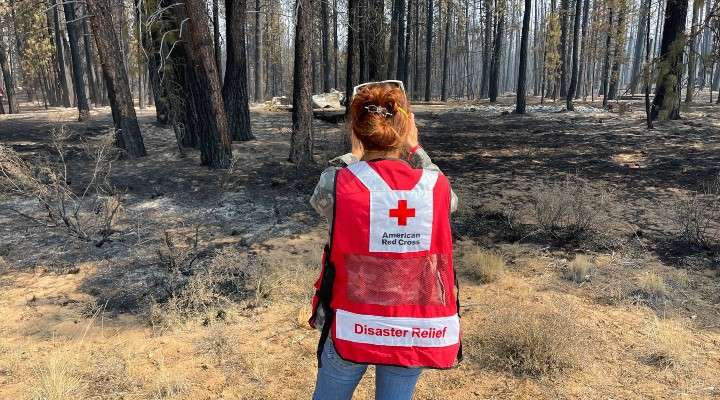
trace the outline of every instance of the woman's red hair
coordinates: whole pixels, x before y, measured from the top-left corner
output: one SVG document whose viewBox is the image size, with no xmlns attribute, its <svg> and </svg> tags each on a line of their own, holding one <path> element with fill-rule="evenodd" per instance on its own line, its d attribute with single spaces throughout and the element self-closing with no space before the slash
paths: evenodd
<svg viewBox="0 0 720 400">
<path fill-rule="evenodd" d="M 404 142 L 408 127 L 409 105 L 406 95 L 400 88 L 392 84 L 386 83 L 366 86 L 360 89 L 352 100 L 350 114 L 350 129 L 366 150 L 394 150 L 401 149 Z M 372 105 L 386 108 L 393 116 L 386 116 L 381 113 L 370 112 L 366 107 Z"/>
</svg>

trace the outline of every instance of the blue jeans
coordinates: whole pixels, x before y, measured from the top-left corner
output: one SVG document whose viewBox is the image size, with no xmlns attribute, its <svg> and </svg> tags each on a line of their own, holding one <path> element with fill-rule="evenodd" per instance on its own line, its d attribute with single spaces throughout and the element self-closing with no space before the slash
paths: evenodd
<svg viewBox="0 0 720 400">
<path fill-rule="evenodd" d="M 350 400 L 357 386 L 367 369 L 367 365 L 354 363 L 341 359 L 333 347 L 332 340 L 328 339 L 325 344 L 321 357 L 322 367 L 318 369 L 317 380 L 313 400 Z M 421 368 L 409 368 L 390 366 L 376 366 L 376 377 L 375 400 L 411 400 L 416 384 L 421 373 Z"/>
</svg>

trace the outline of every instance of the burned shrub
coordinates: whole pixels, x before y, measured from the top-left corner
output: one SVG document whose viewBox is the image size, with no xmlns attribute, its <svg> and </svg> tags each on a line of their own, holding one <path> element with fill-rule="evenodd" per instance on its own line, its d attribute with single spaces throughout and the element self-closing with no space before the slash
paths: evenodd
<svg viewBox="0 0 720 400">
<path fill-rule="evenodd" d="M 693 247 L 704 250 L 710 250 L 718 246 L 720 238 L 720 174 L 712 181 L 704 185 L 702 190 L 693 194 L 685 195 L 669 205 L 670 219 L 683 241 Z"/>
<path fill-rule="evenodd" d="M 566 242 L 586 238 L 602 230 L 606 223 L 609 200 L 609 193 L 593 189 L 588 181 L 576 175 L 569 175 L 563 182 L 543 184 L 533 190 L 531 196 L 532 210 L 540 232 L 550 235 L 554 239 Z"/>
<path fill-rule="evenodd" d="M 0 145 L 0 192 L 12 195 L 36 200 L 44 215 L 41 219 L 6 205 L 2 210 L 41 224 L 64 228 L 65 232 L 74 237 L 101 246 L 114 233 L 117 220 L 122 210 L 121 196 L 115 191 L 109 181 L 112 169 L 112 163 L 117 155 L 110 135 L 95 147 L 86 146 L 82 153 L 91 161 L 91 168 L 88 179 L 79 185 L 72 186 L 71 167 L 66 157 L 70 152 L 67 144 L 70 134 L 62 127 L 51 132 L 51 154 L 46 155 L 55 159 L 37 159 L 32 162 L 24 159 L 10 147 Z"/>
</svg>

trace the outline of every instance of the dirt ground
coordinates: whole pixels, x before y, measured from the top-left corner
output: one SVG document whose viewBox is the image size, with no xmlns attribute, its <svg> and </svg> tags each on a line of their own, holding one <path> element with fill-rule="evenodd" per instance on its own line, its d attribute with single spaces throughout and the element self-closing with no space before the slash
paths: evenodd
<svg viewBox="0 0 720 400">
<path fill-rule="evenodd" d="M 490 250 L 504 258 L 507 268 L 498 280 L 483 285 L 460 268 L 462 313 L 466 360 L 450 371 L 424 371 L 416 392 L 416 399 L 720 399 L 720 251 L 694 250 L 681 242 L 670 220 L 674 202 L 720 173 L 720 107 L 698 104 L 683 112 L 683 120 L 658 124 L 654 131 L 645 130 L 642 103 L 615 103 L 612 110 L 601 110 L 597 104 L 580 103 L 577 112 L 559 112 L 560 105 L 531 102 L 527 116 L 513 115 L 509 97 L 498 105 L 459 103 L 415 106 L 422 144 L 448 177 L 462 204 L 453 219 L 458 261 L 472 249 Z M 305 327 L 312 283 L 317 276 L 327 225 L 307 203 L 321 171 L 341 149 L 342 126 L 316 120 L 317 168 L 298 172 L 287 160 L 290 137 L 290 113 L 254 107 L 251 114 L 255 141 L 233 144 L 236 162 L 230 171 L 212 171 L 200 165 L 195 149 L 179 154 L 172 130 L 155 124 L 154 109 L 140 110 L 139 116 L 148 156 L 137 160 L 120 159 L 113 163 L 112 184 L 122 195 L 122 213 L 116 233 L 99 247 L 19 216 L 17 211 L 40 218 L 43 212 L 32 199 L 0 195 L 0 399 L 309 399 L 315 379 L 317 333 Z M 269 277 L 259 298 L 231 303 L 176 321 L 163 314 L 169 309 L 156 306 L 171 297 L 161 255 L 168 237 L 197 243 L 199 259 L 227 248 L 262 260 Z M 539 375 L 517 373 L 498 367 L 484 358 L 483 331 L 497 322 L 492 316 L 500 309 L 513 313 L 537 308 L 569 317 L 576 327 L 564 340 L 576 360 L 567 367 Z M 77 123 L 73 109 L 40 110 L 27 105 L 23 114 L 0 116 L 0 143 L 31 159 L 49 152 L 49 131 L 63 125 L 73 134 L 67 154 L 72 186 L 83 187 L 91 161 L 81 153 L 86 144 L 99 144 L 112 125 L 108 108 L 94 109 L 91 122 Z M 570 242 L 551 239 L 534 229 L 532 198 L 549 183 L 562 181 L 569 173 L 587 180 L 593 193 L 609 195 L 601 231 L 592 237 Z M 579 284 L 563 278 L 563 272 L 578 253 L 589 256 L 594 266 L 590 279 Z M 650 299 L 642 288 L 648 277 L 660 278 L 663 296 Z M 362 380 L 355 399 L 373 399 L 372 373 Z M 517 231 L 509 228 L 505 216 L 516 215 Z"/>
</svg>

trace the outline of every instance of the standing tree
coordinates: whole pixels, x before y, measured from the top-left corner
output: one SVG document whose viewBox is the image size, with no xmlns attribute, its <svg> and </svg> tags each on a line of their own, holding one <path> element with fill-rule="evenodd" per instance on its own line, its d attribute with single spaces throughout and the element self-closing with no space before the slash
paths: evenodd
<svg viewBox="0 0 720 400">
<path fill-rule="evenodd" d="M 61 0 L 54 0 L 52 7 L 54 27 L 54 41 L 56 53 L 56 60 L 58 67 L 58 78 L 60 85 L 60 92 L 62 103 L 64 107 L 69 107 L 72 105 L 70 95 L 69 85 L 66 69 L 62 32 L 60 26 L 60 17 L 58 9 L 61 3 Z"/>
<path fill-rule="evenodd" d="M 174 7 L 175 12 L 179 21 L 186 21 L 182 32 L 183 44 L 187 57 L 188 71 L 190 78 L 199 89 L 193 96 L 193 101 L 198 122 L 198 129 L 197 133 L 201 155 L 201 163 L 212 168 L 227 168 L 231 163 L 232 155 L 231 140 L 228 127 L 228 121 L 223 102 L 219 75 L 215 62 L 212 36 L 209 30 L 209 21 L 204 2 L 186 1 L 183 7 Z M 228 68 L 228 81 L 233 73 Z M 242 13 L 245 11 L 243 6 Z"/>
<path fill-rule="evenodd" d="M 85 90 L 84 75 L 84 70 L 80 54 L 79 31 L 78 26 L 80 22 L 76 16 L 76 7 L 74 1 L 65 1 L 63 5 L 69 40 L 73 70 L 73 77 L 77 108 L 79 113 L 78 120 L 83 121 L 89 118 L 89 105 Z"/>
<path fill-rule="evenodd" d="M 254 41 L 255 47 L 254 90 L 254 97 L 256 102 L 262 102 L 264 99 L 264 80 L 263 55 L 264 51 L 263 46 L 263 40 L 261 24 L 261 4 L 260 0 L 255 0 L 255 24 Z"/>
<path fill-rule="evenodd" d="M 574 111 L 573 99 L 574 99 L 578 84 L 579 78 L 579 46 L 581 15 L 582 11 L 581 8 L 582 0 L 575 0 L 575 11 L 573 31 L 572 62 L 571 81 L 568 89 L 566 101 L 566 107 L 568 111 Z"/>
<path fill-rule="evenodd" d="M 441 101 L 447 101 L 448 95 L 449 64 L 450 33 L 451 29 L 452 11 L 452 0 L 446 0 L 447 4 L 446 19 L 443 58 L 442 78 L 441 89 Z"/>
<path fill-rule="evenodd" d="M 226 18 L 226 32 L 227 54 L 226 76 L 222 90 L 222 97 L 227 115 L 228 126 L 232 139 L 240 141 L 250 140 L 254 138 L 251 131 L 250 117 L 248 101 L 246 53 L 245 42 L 246 10 L 246 0 L 225 0 Z"/>
<path fill-rule="evenodd" d="M 296 13 L 294 65 L 292 123 L 291 146 L 289 160 L 297 165 L 298 170 L 314 163 L 313 156 L 313 141 L 311 83 L 312 79 L 310 75 L 312 70 L 311 65 L 312 21 L 312 0 L 297 0 Z"/>
<path fill-rule="evenodd" d="M 95 68 L 90 29 L 88 26 L 88 20 L 89 16 L 87 10 L 87 5 L 84 8 L 84 14 L 82 20 L 82 30 L 85 54 L 86 74 L 90 91 L 90 97 L 93 103 L 96 105 L 100 103 L 99 89 L 97 86 L 98 80 Z"/>
<path fill-rule="evenodd" d="M 433 20 L 433 0 L 427 0 L 426 36 L 425 82 L 425 86 L 424 101 L 431 101 L 431 90 L 432 54 Z"/>
<path fill-rule="evenodd" d="M 397 66 L 395 74 L 397 79 L 402 81 L 407 85 L 407 61 L 406 48 L 408 36 L 406 38 L 405 13 L 406 4 L 405 0 L 397 0 L 396 6 L 398 9 L 398 15 L 397 13 L 398 21 L 397 44 L 398 51 L 397 52 Z"/>
<path fill-rule="evenodd" d="M 499 75 L 501 66 L 502 46 L 504 34 L 505 16 L 505 5 L 498 1 L 496 5 L 497 19 L 497 24 L 494 42 L 494 46 L 489 78 L 489 90 L 488 88 L 490 102 L 494 104 L 497 100 L 499 89 Z"/>
<path fill-rule="evenodd" d="M 351 99 L 350 98 L 354 84 L 353 82 L 355 71 L 355 59 L 356 37 L 358 32 L 357 13 L 357 0 L 348 0 L 348 25 L 346 51 L 346 83 L 345 81 L 346 91 L 345 101 L 346 109 L 346 116 L 349 112 Z"/>
<path fill-rule="evenodd" d="M 516 113 L 520 114 L 524 114 L 526 110 L 526 85 L 528 40 L 532 0 L 525 0 L 523 17 L 523 21 L 521 37 L 520 52 L 519 69 L 517 85 Z"/>
<path fill-rule="evenodd" d="M 567 40 L 569 9 L 569 0 L 561 0 L 560 21 L 561 34 L 560 41 L 560 88 L 559 86 L 560 91 L 559 95 L 562 97 L 566 96 L 567 90 Z"/>
<path fill-rule="evenodd" d="M 132 157 L 138 157 L 146 155 L 145 147 L 136 116 L 131 95 L 125 60 L 117 55 L 122 53 L 121 42 L 113 28 L 114 24 L 113 8 L 110 0 L 86 0 L 97 47 L 102 66 L 106 89 L 110 103 L 115 127 L 115 137 L 116 145 Z"/>
<path fill-rule="evenodd" d="M 685 36 L 684 32 L 687 18 L 688 0 L 667 0 L 665 12 L 665 17 L 659 59 L 657 80 L 651 113 L 652 120 L 680 119 L 680 109 L 679 102 L 681 78 L 683 74 L 682 67 L 683 51 L 685 43 Z"/>
<path fill-rule="evenodd" d="M 483 60 L 480 93 L 480 97 L 487 97 L 489 84 L 492 59 L 492 53 L 491 49 L 492 43 L 493 26 L 492 17 L 492 0 L 484 0 L 485 7 L 484 30 L 483 55 Z"/>
<path fill-rule="evenodd" d="M 331 77 L 332 69 L 330 56 L 329 33 L 330 28 L 329 19 L 329 9 L 328 0 L 319 0 L 320 2 L 321 33 L 322 53 L 322 62 L 323 66 L 322 71 L 323 92 L 328 92 L 332 89 Z"/>
<path fill-rule="evenodd" d="M 696 45 L 698 33 L 698 15 L 701 9 L 703 0 L 692 0 L 693 4 L 693 9 L 691 27 L 691 31 L 688 46 L 688 74 L 687 81 L 685 102 L 690 104 L 693 100 L 695 85 L 697 53 Z"/>
<path fill-rule="evenodd" d="M 367 71 L 369 80 L 374 81 L 382 80 L 385 76 L 384 72 L 385 66 L 385 27 L 384 0 L 360 0 L 365 5 L 364 26 L 362 31 L 364 35 L 363 43 L 367 49 L 367 57 L 368 67 Z"/>
<path fill-rule="evenodd" d="M 638 32 L 634 48 L 633 60 L 631 76 L 629 87 L 630 94 L 634 94 L 637 90 L 641 75 L 641 68 L 644 63 L 644 50 L 647 33 L 645 31 L 647 28 L 647 22 L 650 18 L 650 14 L 651 0 L 642 0 L 641 6 L 639 10 L 638 21 Z"/>
<path fill-rule="evenodd" d="M 8 101 L 8 110 L 11 114 L 20 112 L 15 91 L 15 83 L 8 55 L 11 52 L 5 48 L 5 44 L 2 38 L 2 28 L 0 25 L 0 68 L 2 72 L 4 82 Z"/>
</svg>

